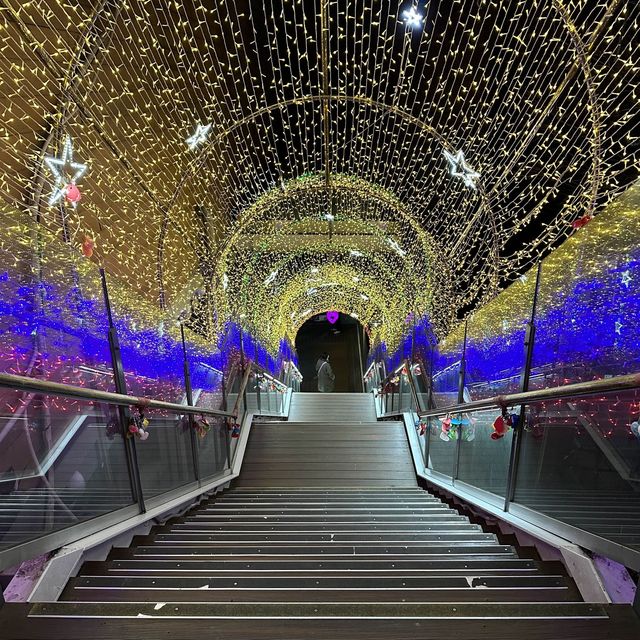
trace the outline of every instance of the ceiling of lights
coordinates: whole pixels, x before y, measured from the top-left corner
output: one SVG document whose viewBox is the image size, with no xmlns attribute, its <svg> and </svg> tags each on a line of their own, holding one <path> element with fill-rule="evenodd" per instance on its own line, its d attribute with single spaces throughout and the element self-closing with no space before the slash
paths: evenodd
<svg viewBox="0 0 640 640">
<path fill-rule="evenodd" d="M 455 317 L 486 300 L 573 232 L 572 221 L 595 214 L 638 175 L 638 61 L 634 41 L 640 16 L 640 4 L 631 0 L 560 0 L 497 2 L 482 0 L 419 1 L 414 7 L 420 19 L 411 23 L 402 16 L 413 4 L 381 0 L 250 0 L 87 2 L 3 0 L 0 4 L 2 55 L 0 62 L 0 176 L 4 207 L 25 209 L 78 248 L 85 234 L 96 240 L 95 258 L 138 295 L 152 300 L 168 312 L 184 308 L 197 290 L 200 330 L 211 333 L 233 316 L 271 345 L 294 333 L 310 314 L 335 309 L 354 314 L 388 345 L 399 339 L 411 314 L 429 314 L 438 333 L 445 332 Z M 83 196 L 77 207 L 49 203 L 53 177 L 44 157 L 60 157 L 67 135 L 72 138 L 74 160 L 89 165 L 78 184 Z M 455 176 L 448 159 L 462 152 Z"/>
</svg>

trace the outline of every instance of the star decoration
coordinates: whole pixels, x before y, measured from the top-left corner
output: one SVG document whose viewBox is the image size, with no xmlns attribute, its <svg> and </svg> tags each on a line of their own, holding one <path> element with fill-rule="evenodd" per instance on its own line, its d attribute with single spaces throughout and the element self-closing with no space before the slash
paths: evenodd
<svg viewBox="0 0 640 640">
<path fill-rule="evenodd" d="M 264 280 L 264 285 L 267 286 L 274 282 L 278 274 L 278 270 L 275 270 L 270 273 L 268 277 Z"/>
<path fill-rule="evenodd" d="M 53 205 L 66 196 L 68 191 L 72 189 L 74 193 L 74 198 L 71 203 L 75 208 L 79 199 L 79 193 L 77 190 L 76 183 L 83 175 L 87 169 L 87 165 L 81 163 L 73 162 L 73 150 L 71 137 L 67 136 L 63 149 L 62 156 L 58 158 L 50 156 L 45 156 L 44 161 L 55 178 L 54 189 L 49 200 L 49 205 Z"/>
<path fill-rule="evenodd" d="M 466 186 L 475 189 L 477 188 L 475 182 L 480 176 L 480 174 L 472 169 L 467 163 L 464 157 L 462 150 L 460 150 L 454 155 L 445 150 L 444 148 L 443 153 L 450 166 L 450 173 L 452 176 L 461 178 Z"/>
<path fill-rule="evenodd" d="M 618 320 L 615 323 L 615 333 L 619 335 L 621 335 L 621 330 L 624 325 Z"/>
<path fill-rule="evenodd" d="M 417 11 L 415 7 L 411 7 L 409 10 L 405 10 L 402 15 L 405 21 L 408 25 L 412 27 L 420 25 L 424 17 Z"/>
<path fill-rule="evenodd" d="M 198 123 L 196 131 L 191 137 L 187 138 L 186 142 L 190 149 L 193 149 L 203 143 L 206 139 L 211 128 L 212 124 L 203 125 Z"/>
<path fill-rule="evenodd" d="M 625 270 L 622 274 L 621 283 L 627 288 L 628 288 L 631 281 L 631 279 L 630 270 Z"/>
</svg>

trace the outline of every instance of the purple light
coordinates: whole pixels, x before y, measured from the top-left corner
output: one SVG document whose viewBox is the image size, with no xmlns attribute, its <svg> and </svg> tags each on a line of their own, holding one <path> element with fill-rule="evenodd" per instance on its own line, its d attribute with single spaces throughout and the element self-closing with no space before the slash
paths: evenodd
<svg viewBox="0 0 640 640">
<path fill-rule="evenodd" d="M 329 323 L 334 324 L 338 321 L 339 317 L 339 312 L 335 311 L 328 311 L 326 315 L 327 319 Z"/>
</svg>

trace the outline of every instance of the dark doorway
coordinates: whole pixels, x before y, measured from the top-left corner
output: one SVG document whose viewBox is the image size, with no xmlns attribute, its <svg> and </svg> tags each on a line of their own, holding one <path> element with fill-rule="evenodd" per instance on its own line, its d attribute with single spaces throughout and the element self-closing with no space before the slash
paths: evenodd
<svg viewBox="0 0 640 640">
<path fill-rule="evenodd" d="M 335 392 L 363 392 L 362 377 L 366 358 L 369 348 L 368 336 L 358 321 L 349 315 L 339 314 L 338 320 L 332 325 L 327 319 L 326 314 L 319 314 L 308 320 L 298 331 L 295 342 L 300 371 L 304 377 L 300 391 L 317 392 L 317 381 L 315 377 L 315 364 L 319 356 L 324 352 L 330 353 L 330 362 L 335 375 Z"/>
</svg>

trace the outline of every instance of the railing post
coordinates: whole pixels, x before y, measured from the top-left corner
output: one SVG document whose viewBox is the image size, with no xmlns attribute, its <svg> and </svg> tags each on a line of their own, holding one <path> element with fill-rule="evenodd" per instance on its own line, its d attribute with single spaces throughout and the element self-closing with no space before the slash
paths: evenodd
<svg viewBox="0 0 640 640">
<path fill-rule="evenodd" d="M 255 375 L 256 397 L 258 414 L 260 414 L 262 409 L 261 404 L 260 382 L 261 381 L 259 380 L 257 370 Z M 246 406 L 246 394 L 245 396 L 245 408 Z"/>
<path fill-rule="evenodd" d="M 458 378 L 458 395 L 457 404 L 462 404 L 464 401 L 464 393 L 466 373 L 466 356 L 467 338 L 468 320 L 465 320 L 464 331 L 463 347 Z M 462 438 L 461 437 L 461 429 L 458 429 L 457 433 L 456 448 L 453 464 L 452 475 L 452 481 L 458 478 L 459 464 Z"/>
<path fill-rule="evenodd" d="M 193 396 L 189 362 L 187 354 L 184 328 L 184 324 L 180 323 L 180 327 L 183 355 L 183 365 L 186 400 L 187 405 L 193 407 Z M 198 449 L 194 426 L 194 415 L 189 412 L 188 417 L 189 429 L 192 453 L 193 468 L 196 481 L 200 482 L 200 475 Z"/>
<path fill-rule="evenodd" d="M 127 437 L 128 431 L 127 427 L 130 419 L 130 411 L 128 407 L 118 406 L 118 412 L 124 441 L 127 463 L 134 500 L 138 503 L 141 514 L 146 512 L 136 449 L 134 439 Z M 120 347 L 117 333 L 113 320 L 105 271 L 100 267 L 100 274 L 105 305 L 109 327 L 108 338 L 116 392 L 125 395 L 127 394 L 125 377 L 122 363 Z"/>
<path fill-rule="evenodd" d="M 226 383 L 225 380 L 224 370 L 223 370 L 221 378 L 221 386 L 222 400 L 222 404 L 221 408 L 223 411 L 227 411 Z"/>
<path fill-rule="evenodd" d="M 538 261 L 530 319 L 526 326 L 524 343 L 525 357 L 520 382 L 520 392 L 528 391 L 532 363 L 535 338 L 535 323 L 542 263 Z M 508 511 L 510 504 L 513 500 L 522 443 L 522 436 L 524 429 L 526 405 L 522 404 L 520 408 L 520 417 L 514 428 L 513 433 L 505 496 L 504 511 Z"/>
<path fill-rule="evenodd" d="M 636 613 L 640 616 L 640 578 L 639 578 L 637 583 L 635 596 L 633 604 L 633 608 Z"/>
</svg>

